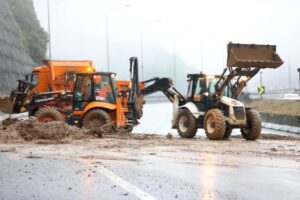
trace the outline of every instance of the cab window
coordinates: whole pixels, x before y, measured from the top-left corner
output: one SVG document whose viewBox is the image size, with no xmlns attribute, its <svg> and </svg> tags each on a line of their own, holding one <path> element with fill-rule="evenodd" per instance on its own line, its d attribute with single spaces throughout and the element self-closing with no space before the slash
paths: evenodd
<svg viewBox="0 0 300 200">
<path fill-rule="evenodd" d="M 87 104 L 91 101 L 92 97 L 92 85 L 91 76 L 78 76 L 76 82 L 74 92 L 74 110 L 83 110 Z"/>
<path fill-rule="evenodd" d="M 217 82 L 217 80 L 213 79 L 209 80 L 208 81 L 208 88 L 209 96 L 211 96 L 215 95 L 216 91 L 215 87 Z"/>
<path fill-rule="evenodd" d="M 89 100 L 91 97 L 92 96 L 91 91 L 91 77 L 89 76 L 79 76 L 77 79 L 75 89 L 75 98 L 82 100 Z"/>
<path fill-rule="evenodd" d="M 115 103 L 114 94 L 112 89 L 111 80 L 109 75 L 94 75 L 94 92 L 95 100 L 98 101 L 102 101 L 110 103 Z"/>
<path fill-rule="evenodd" d="M 231 85 L 228 86 L 227 85 L 224 89 L 224 91 L 223 95 L 227 97 L 231 97 L 230 98 L 232 97 Z"/>
<path fill-rule="evenodd" d="M 34 73 L 30 74 L 29 74 L 25 76 L 25 79 L 28 81 L 35 87 L 38 85 L 38 74 Z"/>
<path fill-rule="evenodd" d="M 202 77 L 200 78 L 198 78 L 197 81 L 195 90 L 195 94 L 205 94 L 203 93 L 207 92 L 207 87 L 208 83 L 206 79 L 207 78 Z"/>
</svg>

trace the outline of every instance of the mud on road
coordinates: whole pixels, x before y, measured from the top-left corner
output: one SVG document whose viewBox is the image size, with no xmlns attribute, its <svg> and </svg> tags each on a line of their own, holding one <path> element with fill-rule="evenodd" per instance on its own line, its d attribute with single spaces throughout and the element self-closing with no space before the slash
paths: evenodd
<svg viewBox="0 0 300 200">
<path fill-rule="evenodd" d="M 68 143 L 74 140 L 91 138 L 95 138 L 95 134 L 91 130 L 81 129 L 77 127 L 69 125 L 63 122 L 56 121 L 45 123 L 38 122 L 34 117 L 25 120 L 11 119 L 9 118 L 1 122 L 0 129 L 0 143 L 21 143 L 30 142 L 48 144 L 53 144 Z"/>
<path fill-rule="evenodd" d="M 108 180 L 102 170 L 108 170 L 121 177 L 132 185 L 137 186 L 144 191 L 161 199 L 193 199 L 197 198 L 208 199 L 242 199 L 251 191 L 263 200 L 265 195 L 279 199 L 283 198 L 280 191 L 284 194 L 289 193 L 291 198 L 298 195 L 293 191 L 297 186 L 297 175 L 300 170 L 300 137 L 289 135 L 281 135 L 265 133 L 256 141 L 247 141 L 235 134 L 229 140 L 215 141 L 210 141 L 203 134 L 193 139 L 183 139 L 169 133 L 161 136 L 149 134 L 132 134 L 128 133 L 104 135 L 100 138 L 92 132 L 67 125 L 61 122 L 39 123 L 33 118 L 22 121 L 5 121 L 0 128 L 0 158 L 4 159 L 2 167 L 2 185 L 2 189 L 8 191 L 4 194 L 13 197 L 36 195 L 42 195 L 44 190 L 53 195 L 58 194 L 58 189 L 52 189 L 58 186 L 67 199 L 72 199 L 73 192 L 80 191 L 84 194 L 91 189 L 97 191 L 104 186 L 108 186 L 104 193 L 118 196 L 114 199 L 135 199 L 132 193 L 120 190 L 121 186 Z M 210 186 L 209 179 L 218 182 L 215 188 Z M 282 190 L 272 191 L 273 180 L 277 181 L 274 187 Z M 255 185 L 259 183 L 266 181 L 266 185 Z M 92 197 L 99 197 L 95 191 Z M 265 192 L 262 187 L 266 189 L 267 185 L 271 185 Z M 88 184 L 92 187 L 85 188 Z M 18 183 L 21 182 L 21 189 Z M 43 189 L 38 189 L 37 185 Z"/>
<path fill-rule="evenodd" d="M 209 161 L 209 155 L 222 157 L 226 157 L 234 163 L 240 163 L 247 159 L 265 158 L 270 160 L 275 159 L 280 159 L 289 160 L 297 164 L 297 168 L 300 168 L 300 136 L 295 136 L 277 135 L 269 133 L 263 133 L 259 139 L 255 141 L 247 141 L 236 135 L 232 136 L 229 140 L 217 141 L 210 141 L 204 136 L 199 136 L 193 139 L 182 139 L 169 133 L 162 136 L 147 134 L 134 134 L 128 133 L 103 135 L 101 139 L 93 132 L 75 127 L 62 122 L 55 122 L 43 123 L 37 122 L 35 118 L 30 118 L 27 120 L 11 120 L 3 121 L 0 127 L 0 151 L 4 152 L 17 149 L 27 152 L 34 152 L 39 155 L 42 148 L 44 152 L 55 150 L 55 154 L 59 156 L 78 157 L 88 157 L 111 160 L 118 159 L 135 159 L 137 155 L 140 156 L 146 155 L 163 157 L 168 159 L 183 160 L 187 162 L 204 161 Z"/>
</svg>

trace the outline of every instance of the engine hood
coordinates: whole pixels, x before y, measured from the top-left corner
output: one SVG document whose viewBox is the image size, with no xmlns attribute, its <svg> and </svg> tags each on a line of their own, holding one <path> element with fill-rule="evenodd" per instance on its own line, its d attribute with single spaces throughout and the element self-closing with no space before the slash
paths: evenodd
<svg viewBox="0 0 300 200">
<path fill-rule="evenodd" d="M 235 106 L 243 106 L 244 108 L 244 104 L 241 102 L 237 100 L 224 96 L 222 96 L 221 99 L 221 103 L 228 105 Z"/>
</svg>

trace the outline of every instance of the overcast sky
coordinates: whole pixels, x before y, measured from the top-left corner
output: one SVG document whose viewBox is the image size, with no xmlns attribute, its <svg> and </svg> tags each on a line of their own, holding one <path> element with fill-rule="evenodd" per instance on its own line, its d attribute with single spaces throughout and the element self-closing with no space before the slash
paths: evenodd
<svg viewBox="0 0 300 200">
<path fill-rule="evenodd" d="M 299 51 L 300 47 L 300 1 L 294 0 L 253 0 L 249 1 L 237 0 L 176 0 L 72 0 L 50 0 L 52 52 L 52 59 L 92 59 L 99 71 L 107 70 L 105 13 L 108 12 L 110 59 L 111 71 L 121 72 L 121 79 L 129 76 L 123 72 L 128 71 L 128 57 L 133 56 L 141 56 L 141 33 L 143 33 L 143 41 L 145 78 L 150 78 L 155 74 L 159 76 L 169 76 L 173 78 L 173 63 L 174 43 L 175 47 L 176 58 L 184 60 L 185 64 L 177 67 L 181 73 L 187 65 L 186 73 L 196 73 L 203 69 L 207 73 L 213 74 L 221 73 L 226 64 L 226 44 L 230 41 L 241 43 L 276 44 L 278 53 L 286 63 L 280 68 L 275 70 L 271 69 L 263 70 L 263 83 L 268 89 L 289 88 L 289 65 L 291 73 L 291 84 L 292 88 L 298 88 L 298 74 L 296 70 L 300 65 Z M 42 26 L 47 30 L 47 0 L 34 0 L 35 9 Z M 258 75 L 252 80 L 248 90 L 255 91 L 259 83 Z M 163 50 L 169 54 L 164 54 L 164 58 L 157 59 L 157 53 Z M 180 74 L 176 79 L 181 79 L 186 75 Z M 150 61 L 155 66 L 149 66 Z"/>
</svg>

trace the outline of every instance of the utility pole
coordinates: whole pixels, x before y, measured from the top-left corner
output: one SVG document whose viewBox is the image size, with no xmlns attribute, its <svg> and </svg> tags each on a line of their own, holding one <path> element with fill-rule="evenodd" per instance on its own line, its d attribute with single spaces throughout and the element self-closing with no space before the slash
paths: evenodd
<svg viewBox="0 0 300 200">
<path fill-rule="evenodd" d="M 49 57 L 50 61 L 52 57 L 51 50 L 51 32 L 50 17 L 50 4 L 49 0 L 47 0 L 47 5 L 48 19 L 48 31 L 49 37 L 48 35 L 49 39 L 49 50 L 48 48 L 49 52 Z"/>
<path fill-rule="evenodd" d="M 140 80 L 144 80 L 144 26 L 150 24 L 154 23 L 158 23 L 162 21 L 161 19 L 158 19 L 154 21 L 151 21 L 144 23 L 141 22 L 140 27 L 140 48 L 141 60 L 140 64 L 141 62 L 141 75 L 142 79 Z"/>
<path fill-rule="evenodd" d="M 297 70 L 299 74 L 299 96 L 300 94 L 300 68 L 297 69 Z"/>
<path fill-rule="evenodd" d="M 291 77 L 291 67 L 289 63 L 288 67 L 288 71 L 289 85 L 289 89 L 293 88 L 292 87 L 292 83 L 291 80 L 292 82 Z"/>
<path fill-rule="evenodd" d="M 174 85 L 176 85 L 176 40 L 174 35 L 173 44 L 173 63 L 174 77 Z"/>
<path fill-rule="evenodd" d="M 201 52 L 200 51 L 201 55 L 200 53 L 201 61 L 201 70 L 203 74 L 204 72 L 203 59 L 203 43 L 202 41 L 200 46 L 201 50 L 200 48 Z"/>
<path fill-rule="evenodd" d="M 140 51 L 141 55 L 141 78 L 143 79 L 141 79 L 143 82 L 144 78 L 144 68 L 143 53 L 143 26 L 141 23 L 140 32 L 140 49 L 141 53 Z"/>
<path fill-rule="evenodd" d="M 108 26 L 108 12 L 107 10 L 105 14 L 106 20 L 106 44 L 107 58 L 107 70 L 109 73 L 110 69 L 109 56 L 109 35 L 108 31 L 109 33 Z"/>
<path fill-rule="evenodd" d="M 108 20 L 109 16 L 109 12 L 112 11 L 124 8 L 130 7 L 131 6 L 129 3 L 128 5 L 117 7 L 107 10 L 106 10 L 105 14 L 106 26 L 106 42 L 107 58 L 107 70 L 109 73 L 110 69 L 110 63 L 109 42 L 109 18 Z"/>
</svg>

